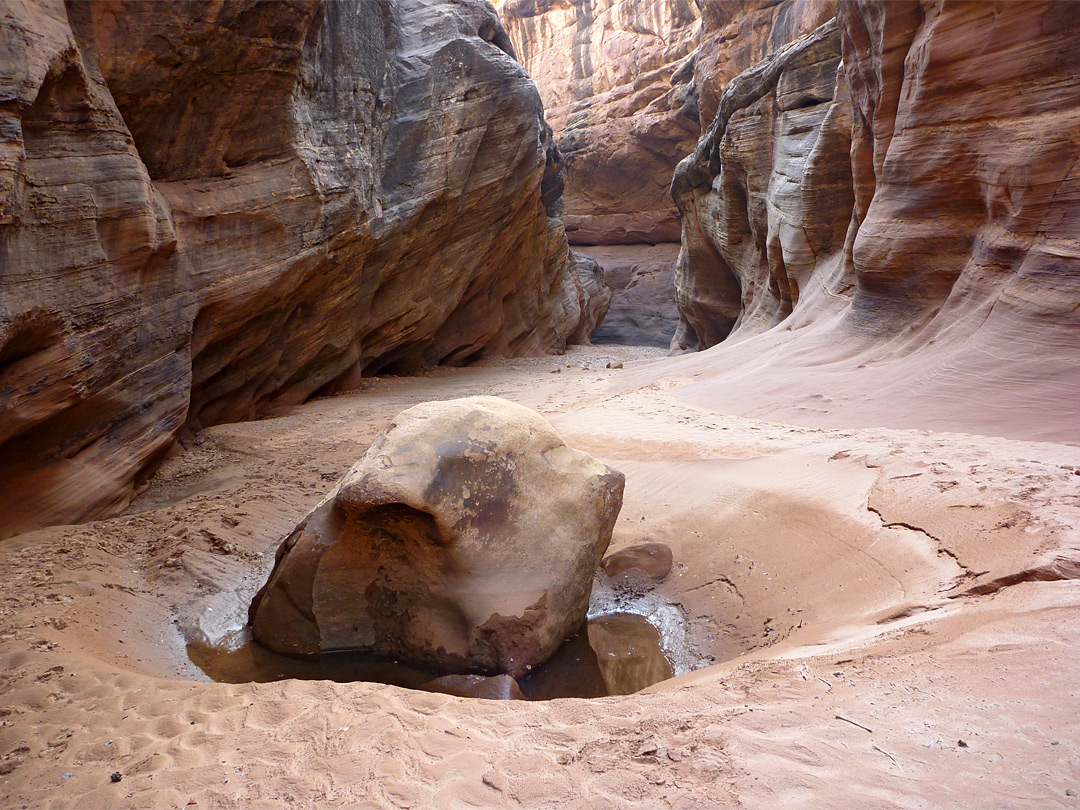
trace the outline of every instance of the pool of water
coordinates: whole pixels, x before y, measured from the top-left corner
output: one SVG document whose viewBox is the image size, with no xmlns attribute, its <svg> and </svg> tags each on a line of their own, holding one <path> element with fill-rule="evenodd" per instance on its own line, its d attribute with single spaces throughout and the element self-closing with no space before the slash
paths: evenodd
<svg viewBox="0 0 1080 810">
<path fill-rule="evenodd" d="M 585 625 L 569 637 L 549 661 L 518 681 L 521 692 L 530 701 L 572 697 L 590 698 L 633 693 L 676 674 L 676 669 L 665 650 L 661 634 L 648 617 L 637 612 L 614 612 L 596 615 L 594 610 Z M 357 652 L 324 653 L 318 660 L 295 659 L 268 650 L 252 640 L 248 627 L 227 634 L 214 643 L 191 641 L 187 647 L 189 658 L 212 680 L 229 683 L 266 682 L 287 679 L 319 679 L 346 682 L 364 681 L 390 684 L 413 689 L 425 689 L 431 682 L 445 673 L 419 668 Z"/>
</svg>

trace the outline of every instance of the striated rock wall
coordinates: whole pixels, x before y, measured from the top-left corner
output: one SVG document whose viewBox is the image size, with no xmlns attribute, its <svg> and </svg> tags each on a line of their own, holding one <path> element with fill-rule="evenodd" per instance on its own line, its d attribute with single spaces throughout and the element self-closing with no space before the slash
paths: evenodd
<svg viewBox="0 0 1080 810">
<path fill-rule="evenodd" d="M 501 17 L 523 65 L 536 80 L 566 164 L 565 223 L 571 243 L 586 245 L 678 241 L 679 221 L 667 191 L 675 164 L 691 150 L 698 136 L 697 104 L 694 96 L 692 64 L 699 19 L 697 4 L 691 0 L 570 0 L 554 3 L 547 0 L 504 0 L 499 4 Z"/>
<path fill-rule="evenodd" d="M 606 343 L 668 347 L 680 320 L 674 297 L 674 269 L 680 248 L 679 243 L 663 243 L 655 245 L 625 245 L 581 247 L 603 267 L 605 281 L 612 293 L 612 304 L 602 322 L 592 335 L 593 343 Z"/>
<path fill-rule="evenodd" d="M 461 362 L 487 354 L 526 354 L 560 350 L 590 308 L 555 215 L 561 186 L 560 163 L 538 94 L 518 62 L 495 13 L 486 3 L 415 0 L 177 3 L 130 0 L 16 2 L 0 8 L 0 523 L 0 537 L 41 525 L 87 519 L 121 509 L 182 429 L 253 417 L 267 407 L 349 387 L 363 374 Z"/>
<path fill-rule="evenodd" d="M 836 12 L 836 0 L 700 0 L 701 26 L 694 78 L 700 113 L 701 129 L 705 130 L 715 117 L 721 95 L 730 80 L 794 40 L 826 23 Z"/>
<path fill-rule="evenodd" d="M 900 2 L 865 4 L 844 0 L 835 20 L 774 53 L 727 84 L 713 122 L 691 157 L 681 163 L 671 189 L 684 215 L 677 297 L 683 319 L 675 347 L 704 348 L 728 339 L 709 374 L 715 380 L 747 361 L 771 372 L 770 380 L 743 375 L 728 386 L 700 384 L 715 405 L 740 409 L 786 398 L 792 380 L 819 399 L 801 409 L 829 422 L 847 412 L 877 422 L 885 406 L 902 423 L 926 425 L 928 414 L 938 414 L 942 424 L 1024 437 L 1058 436 L 1045 426 L 1077 423 L 1070 403 L 1080 391 L 1080 370 L 1075 361 L 1080 332 L 1080 72 L 1080 5 L 1073 3 Z"/>
<path fill-rule="evenodd" d="M 717 113 L 693 154 L 680 165 L 671 189 L 684 214 L 682 246 L 676 270 L 676 300 L 682 319 L 672 345 L 679 349 L 702 349 L 723 340 L 737 327 L 741 336 L 771 328 L 789 316 L 803 291 L 840 263 L 836 259 L 844 244 L 853 205 L 850 162 L 851 111 L 843 78 L 837 76 L 841 45 L 838 26 L 833 21 L 773 53 L 767 59 L 729 82 Z M 848 284 L 842 272 L 830 273 L 829 291 Z"/>
</svg>

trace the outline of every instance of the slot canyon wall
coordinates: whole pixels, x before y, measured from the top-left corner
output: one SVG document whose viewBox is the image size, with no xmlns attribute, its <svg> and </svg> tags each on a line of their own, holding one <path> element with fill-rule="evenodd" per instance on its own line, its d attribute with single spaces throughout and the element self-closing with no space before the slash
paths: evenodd
<svg viewBox="0 0 1080 810">
<path fill-rule="evenodd" d="M 712 121 L 720 92 L 731 78 L 783 45 L 834 16 L 834 0 L 745 0 L 695 3 L 690 0 L 570 0 L 554 3 L 537 0 L 504 0 L 496 4 L 521 60 L 538 85 L 566 167 L 565 218 L 569 240 L 603 265 L 614 294 L 608 317 L 594 339 L 669 347 L 680 319 L 674 296 L 674 272 L 681 230 L 679 211 L 670 197 L 670 180 L 679 161 L 692 151 L 702 129 Z"/>
<path fill-rule="evenodd" d="M 552 3 L 546 0 L 503 0 L 498 5 L 505 26 L 524 67 L 536 81 L 563 157 L 567 187 L 564 196 L 564 218 L 571 243 L 582 245 L 636 244 L 679 241 L 679 217 L 667 191 L 674 166 L 692 149 L 699 133 L 693 82 L 693 57 L 700 14 L 693 0 L 570 0 Z"/>
<path fill-rule="evenodd" d="M 688 400 L 727 410 L 827 426 L 888 425 L 984 432 L 1021 438 L 1075 441 L 1080 432 L 1080 364 L 1080 96 L 1074 80 L 1080 73 L 1080 3 L 891 2 L 866 4 L 840 0 L 835 19 L 779 48 L 726 83 L 713 120 L 675 175 L 672 192 L 683 214 L 683 242 L 676 275 L 681 322 L 674 346 L 684 349 L 718 348 L 678 367 L 698 381 L 684 389 Z"/>
<path fill-rule="evenodd" d="M 85 520 L 121 510 L 183 430 L 256 417 L 271 407 L 349 388 L 364 375 L 491 356 L 557 352 L 569 340 L 585 340 L 602 312 L 589 293 L 605 293 L 586 260 L 571 255 L 557 210 L 562 184 L 559 160 L 536 88 L 518 63 L 497 15 L 485 2 L 410 0 L 184 3 L 134 1 L 14 0 L 0 10 L 0 538 L 43 525 Z"/>
</svg>

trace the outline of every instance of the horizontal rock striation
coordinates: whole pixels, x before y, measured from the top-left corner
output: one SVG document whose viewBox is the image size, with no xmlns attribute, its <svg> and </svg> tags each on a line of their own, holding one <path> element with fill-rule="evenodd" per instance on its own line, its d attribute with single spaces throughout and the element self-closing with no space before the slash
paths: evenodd
<svg viewBox="0 0 1080 810">
<path fill-rule="evenodd" d="M 572 0 L 555 4 L 541 0 L 503 0 L 499 5 L 502 20 L 522 62 L 538 85 L 566 164 L 565 223 L 571 243 L 584 245 L 678 241 L 679 217 L 666 191 L 678 160 L 690 151 L 698 136 L 698 115 L 693 83 L 693 61 L 699 18 L 698 5 L 690 0 Z"/>
<path fill-rule="evenodd" d="M 676 272 L 676 300 L 682 319 L 672 345 L 679 349 L 705 348 L 722 340 L 737 326 L 742 333 L 762 331 L 786 319 L 815 272 L 842 250 L 853 203 L 849 157 L 851 113 L 844 83 L 836 76 L 840 57 L 840 33 L 834 21 L 782 48 L 728 83 L 715 117 L 692 155 L 679 166 L 671 190 L 684 214 L 683 240 Z"/>
<path fill-rule="evenodd" d="M 722 93 L 730 81 L 785 45 L 823 25 L 835 16 L 836 0 L 701 0 L 701 27 L 699 35 L 699 47 L 695 61 L 694 78 L 702 131 L 706 129 L 715 117 Z"/>
<path fill-rule="evenodd" d="M 349 388 L 363 375 L 500 354 L 521 355 L 561 350 L 591 308 L 570 258 L 557 212 L 562 166 L 534 86 L 520 65 L 493 9 L 478 0 L 450 3 L 410 0 L 187 3 L 45 0 L 7 3 L 0 12 L 0 509 L 0 537 L 50 523 L 78 521 L 118 511 L 172 445 L 178 430 L 254 417 L 267 408 Z"/>
<path fill-rule="evenodd" d="M 728 83 L 715 118 L 692 156 L 681 164 L 671 187 L 684 215 L 677 298 L 682 316 L 676 347 L 703 348 L 727 341 L 701 382 L 686 392 L 720 406 L 832 424 L 859 422 L 951 427 L 1030 438 L 1060 438 L 1080 427 L 1073 402 L 1080 391 L 1080 369 L 1074 360 L 1080 333 L 1080 229 L 1080 54 L 1072 46 L 1080 32 L 1080 7 L 1073 3 L 839 3 L 837 20 L 779 49 Z M 761 373 L 728 375 L 751 362 Z M 785 410 L 794 395 L 806 401 Z"/>
</svg>

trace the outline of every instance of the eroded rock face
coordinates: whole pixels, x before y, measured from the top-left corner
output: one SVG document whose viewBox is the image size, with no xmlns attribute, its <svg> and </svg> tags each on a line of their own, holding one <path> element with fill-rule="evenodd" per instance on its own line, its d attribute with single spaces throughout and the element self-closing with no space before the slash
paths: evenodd
<svg viewBox="0 0 1080 810">
<path fill-rule="evenodd" d="M 697 94 L 701 126 L 704 131 L 715 117 L 721 95 L 729 82 L 740 73 L 750 68 L 788 43 L 828 22 L 835 14 L 836 0 L 701 0 L 701 24 L 698 49 L 694 69 L 694 82 Z"/>
<path fill-rule="evenodd" d="M 926 425 L 928 413 L 940 412 L 945 424 L 1028 437 L 1046 436 L 1038 413 L 1059 413 L 1080 389 L 1075 353 L 1080 326 L 1080 138 L 1080 100 L 1075 77 L 1080 74 L 1080 7 L 1073 3 L 854 3 L 838 4 L 837 21 L 777 51 L 727 84 L 712 126 L 677 172 L 672 189 L 686 218 L 677 282 L 682 324 L 675 348 L 707 347 L 730 338 L 715 358 L 717 380 L 708 395 L 711 406 L 759 412 L 792 393 L 815 399 L 814 418 L 840 420 L 845 413 L 873 423 L 885 407 L 899 423 Z M 719 377 L 747 362 L 768 372 Z"/>
<path fill-rule="evenodd" d="M 824 267 L 844 269 L 837 257 L 843 250 L 853 207 L 850 159 L 851 111 L 844 79 L 836 74 L 841 54 L 840 32 L 833 20 L 781 49 L 728 83 L 717 113 L 694 153 L 679 165 L 671 189 L 684 214 L 683 239 L 676 270 L 676 300 L 682 320 L 671 346 L 677 350 L 705 348 L 719 342 L 737 328 L 742 336 L 766 330 L 787 318 L 812 278 Z M 830 286 L 846 283 L 841 273 L 835 273 Z"/>
<path fill-rule="evenodd" d="M 573 244 L 621 244 L 678 240 L 679 217 L 667 193 L 673 167 L 692 147 L 699 133 L 692 67 L 699 16 L 697 5 L 690 0 L 574 0 L 557 4 L 541 0 L 504 0 L 499 6 L 502 19 L 523 65 L 537 82 L 566 163 L 565 223 Z"/>
<path fill-rule="evenodd" d="M 591 337 L 597 330 L 605 319 L 610 307 L 613 293 L 606 281 L 603 268 L 591 257 L 583 253 L 571 251 L 571 261 L 582 291 L 581 314 L 577 330 L 570 336 L 570 343 L 582 344 L 589 343 Z"/>
<path fill-rule="evenodd" d="M 351 387 L 364 374 L 463 361 L 490 354 L 525 355 L 559 350 L 579 329 L 589 296 L 577 280 L 557 213 L 562 166 L 534 86 L 517 61 L 496 15 L 482 0 L 447 3 L 428 0 L 172 3 L 131 0 L 14 1 L 0 14 L 0 460 L 0 537 L 50 523 L 78 521 L 116 512 L 169 449 L 177 430 L 254 417 L 265 408 Z"/>
<path fill-rule="evenodd" d="M 403 412 L 378 436 L 362 459 L 281 545 L 273 574 L 250 607 L 254 638 L 269 648 L 289 655 L 314 655 L 328 650 L 361 649 L 458 671 L 474 669 L 517 677 L 546 660 L 586 617 L 593 574 L 607 546 L 622 502 L 623 476 L 584 453 L 570 449 L 540 416 L 523 407 L 491 396 L 421 404 Z"/>
<path fill-rule="evenodd" d="M 685 215 L 683 255 L 679 258 L 677 298 L 684 323 L 676 342 L 680 348 L 708 347 L 732 334 L 744 337 L 792 317 L 795 326 L 842 314 L 841 328 L 862 339 L 902 338 L 909 352 L 946 333 L 957 343 L 973 338 L 987 347 L 998 339 L 1011 355 L 1028 351 L 1019 336 L 1034 328 L 1052 357 L 1080 316 L 1080 263 L 1075 230 L 1063 224 L 1074 220 L 1080 140 L 1048 133 L 1072 133 L 1080 110 L 1074 59 L 1052 57 L 1080 32 L 1080 14 L 1071 3 L 1019 3 L 1000 13 L 981 3 L 951 3 L 925 12 L 917 2 L 868 6 L 841 1 L 837 20 L 782 48 L 729 83 L 712 126 L 676 174 L 672 190 Z M 1044 352 L 1039 363 L 1046 375 L 1067 370 L 1063 353 L 1049 370 Z M 986 41 L 1010 58 L 987 56 Z"/>
</svg>

